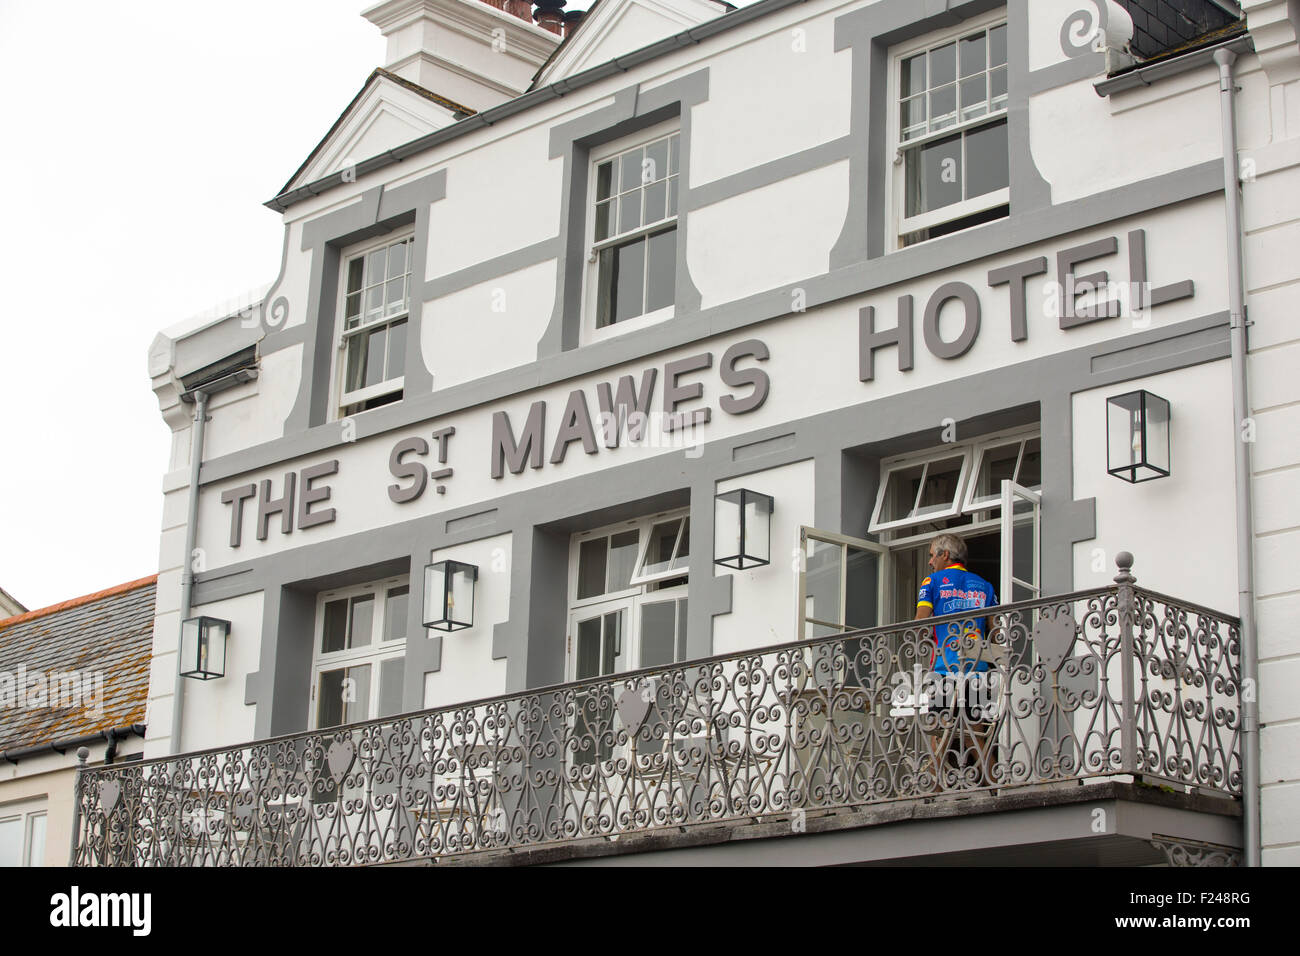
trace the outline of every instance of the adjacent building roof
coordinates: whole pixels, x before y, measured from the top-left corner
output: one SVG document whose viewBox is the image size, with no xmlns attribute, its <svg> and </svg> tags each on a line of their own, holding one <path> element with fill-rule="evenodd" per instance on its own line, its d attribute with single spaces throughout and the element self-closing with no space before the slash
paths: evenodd
<svg viewBox="0 0 1300 956">
<path fill-rule="evenodd" d="M 144 723 L 154 620 L 156 581 L 155 575 L 0 621 L 0 752 L 63 742 L 100 732 Z"/>
<path fill-rule="evenodd" d="M 1152 59 L 1193 43 L 1211 33 L 1240 22 L 1240 16 L 1229 12 L 1233 4 L 1211 0 L 1115 0 L 1129 12 L 1134 24 L 1134 35 L 1131 45 L 1132 52 L 1143 59 Z"/>
</svg>

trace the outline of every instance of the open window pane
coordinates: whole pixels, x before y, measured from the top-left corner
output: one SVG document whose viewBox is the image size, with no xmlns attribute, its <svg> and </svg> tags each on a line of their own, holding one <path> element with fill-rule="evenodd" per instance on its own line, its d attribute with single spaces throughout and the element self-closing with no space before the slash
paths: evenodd
<svg viewBox="0 0 1300 956">
<path fill-rule="evenodd" d="M 881 611 L 879 599 L 882 554 L 850 546 L 846 546 L 846 575 L 844 625 L 850 630 L 874 627 L 881 623 Z"/>
<path fill-rule="evenodd" d="M 841 545 L 810 538 L 806 541 L 804 614 L 807 619 L 825 622 L 840 623 L 841 583 L 843 575 L 843 549 Z"/>
<path fill-rule="evenodd" d="M 912 515 L 925 466 L 917 464 L 888 471 L 885 481 L 884 494 L 878 506 L 875 522 L 888 523 L 907 519 Z"/>
<path fill-rule="evenodd" d="M 915 515 L 919 517 L 953 512 L 957 507 L 957 499 L 960 489 L 960 479 L 965 461 L 965 457 L 955 457 L 934 462 L 928 464 Z"/>
</svg>

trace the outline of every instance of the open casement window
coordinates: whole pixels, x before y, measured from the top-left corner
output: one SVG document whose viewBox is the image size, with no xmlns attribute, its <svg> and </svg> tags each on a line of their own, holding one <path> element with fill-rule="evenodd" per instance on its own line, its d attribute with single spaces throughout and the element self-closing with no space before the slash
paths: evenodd
<svg viewBox="0 0 1300 956">
<path fill-rule="evenodd" d="M 1008 480 L 1003 480 L 1001 496 L 1001 581 L 998 595 L 1002 604 L 1035 599 L 1041 596 L 1040 584 L 1041 498 L 1039 493 Z"/>
<path fill-rule="evenodd" d="M 627 140 L 593 156 L 589 210 L 589 333 L 594 339 L 616 326 L 628 328 L 671 316 L 674 305 L 676 276 L 678 195 L 680 174 L 680 137 L 675 123 L 645 133 L 629 147 Z"/>
<path fill-rule="evenodd" d="M 1010 209 L 1007 114 L 1007 24 L 987 19 L 944 34 L 931 34 L 895 57 L 893 79 L 897 114 L 895 168 L 899 246 L 906 246 L 1006 216 Z"/>
<path fill-rule="evenodd" d="M 879 626 L 887 621 L 888 548 L 880 544 L 807 527 L 800 528 L 802 558 L 799 579 L 799 640 L 831 637 L 840 633 Z"/>
<path fill-rule="evenodd" d="M 873 533 L 913 527 L 953 517 L 961 511 L 962 496 L 970 469 L 971 449 L 967 446 L 954 446 L 926 457 L 900 459 L 884 463 L 875 507 L 868 531 Z"/>
<path fill-rule="evenodd" d="M 412 267 L 413 236 L 396 239 L 345 255 L 340 299 L 342 303 L 338 349 L 340 415 L 346 416 L 401 400 L 404 381 Z"/>
<path fill-rule="evenodd" d="M 401 713 L 409 588 L 405 577 L 322 594 L 318 600 L 311 699 L 310 728 L 322 729 Z"/>
<path fill-rule="evenodd" d="M 1041 441 L 1036 433 L 1005 437 L 982 443 L 976 447 L 971 480 L 968 485 L 962 510 L 968 513 L 1000 508 L 1003 502 L 1002 481 L 1011 481 L 1030 489 L 1037 489 L 1041 484 Z"/>
</svg>

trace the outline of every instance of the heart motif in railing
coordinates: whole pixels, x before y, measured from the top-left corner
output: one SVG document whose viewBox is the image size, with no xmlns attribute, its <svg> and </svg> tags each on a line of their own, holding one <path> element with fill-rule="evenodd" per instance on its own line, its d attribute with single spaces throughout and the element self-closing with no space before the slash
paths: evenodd
<svg viewBox="0 0 1300 956">
<path fill-rule="evenodd" d="M 111 811 L 115 808 L 120 796 L 120 783 L 115 780 L 106 780 L 99 783 L 99 797 L 100 805 L 106 813 Z"/>
<path fill-rule="evenodd" d="M 355 745 L 349 740 L 334 741 L 326 751 L 326 759 L 332 776 L 336 784 L 342 779 L 350 768 L 355 756 Z"/>
<path fill-rule="evenodd" d="M 1034 626 L 1032 636 L 1036 652 L 1048 669 L 1049 673 L 1055 673 L 1069 654 L 1075 639 L 1076 625 L 1072 615 L 1067 607 L 1055 608 L 1044 608 Z"/>
<path fill-rule="evenodd" d="M 619 714 L 630 735 L 635 735 L 640 729 L 649 711 L 651 699 L 650 684 L 643 684 L 637 687 L 626 688 L 617 698 L 616 705 Z"/>
</svg>

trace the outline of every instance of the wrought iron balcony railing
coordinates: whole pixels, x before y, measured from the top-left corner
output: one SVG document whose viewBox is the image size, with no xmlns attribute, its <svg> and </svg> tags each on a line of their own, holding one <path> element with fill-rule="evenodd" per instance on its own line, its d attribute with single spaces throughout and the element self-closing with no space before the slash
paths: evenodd
<svg viewBox="0 0 1300 956">
<path fill-rule="evenodd" d="M 994 608 L 986 640 L 960 636 L 963 674 L 933 675 L 934 632 L 962 634 L 971 621 L 952 615 L 579 682 L 375 721 L 120 766 L 83 770 L 78 774 L 73 862 L 80 865 L 350 865 L 406 861 L 550 844 L 664 828 L 789 816 L 802 811 L 1118 775 L 1239 796 L 1241 696 L 1238 620 L 1135 586 L 1123 567 L 1116 586 Z"/>
</svg>

